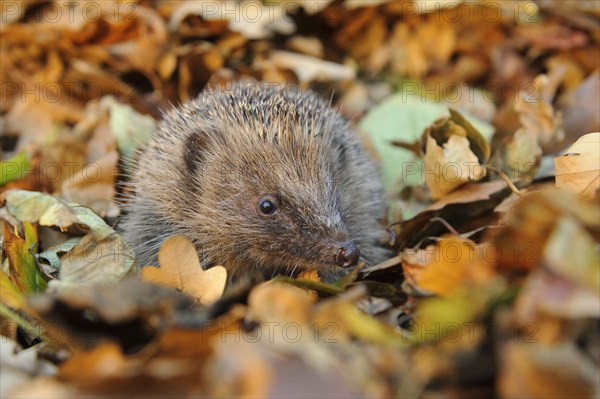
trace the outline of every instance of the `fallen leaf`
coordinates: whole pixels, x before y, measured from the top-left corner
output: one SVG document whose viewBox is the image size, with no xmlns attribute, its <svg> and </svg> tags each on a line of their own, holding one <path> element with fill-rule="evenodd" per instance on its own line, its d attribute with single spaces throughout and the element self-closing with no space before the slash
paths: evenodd
<svg viewBox="0 0 600 399">
<path fill-rule="evenodd" d="M 596 290 L 590 289 L 562 275 L 543 270 L 534 270 L 527 278 L 516 300 L 514 310 L 515 317 L 523 324 L 533 322 L 539 322 L 541 315 L 548 315 L 568 320 L 574 320 L 588 318 L 600 318 L 600 293 Z"/>
<path fill-rule="evenodd" d="M 304 279 L 308 280 L 321 281 L 321 280 L 316 269 L 311 269 L 313 270 L 308 270 L 301 272 L 298 276 L 298 278 Z"/>
<path fill-rule="evenodd" d="M 563 120 L 566 137 L 564 145 L 559 148 L 555 148 L 556 153 L 566 145 L 575 142 L 584 132 L 595 132 L 600 131 L 600 116 L 597 110 L 597 100 L 600 96 L 600 71 L 595 71 L 588 76 L 582 83 L 575 87 L 562 93 L 557 100 L 557 108 L 563 115 Z"/>
<path fill-rule="evenodd" d="M 479 164 L 476 156 L 470 151 L 468 138 L 456 136 L 451 136 L 443 146 L 439 146 L 433 138 L 429 136 L 426 139 L 426 145 L 424 153 L 424 165 L 425 181 L 430 190 L 432 199 L 439 199 L 461 186 L 470 181 L 476 181 L 483 177 L 485 173 L 483 168 Z"/>
<path fill-rule="evenodd" d="M 533 83 L 533 92 L 521 91 L 514 106 L 519 115 L 519 120 L 523 129 L 527 130 L 536 136 L 539 144 L 542 149 L 549 149 L 564 140 L 564 133 L 561 114 L 555 111 L 552 104 L 555 94 L 565 72 L 565 68 L 557 68 L 548 75 L 540 75 L 536 77 Z"/>
<path fill-rule="evenodd" d="M 597 365 L 572 343 L 565 342 L 554 345 L 548 345 L 532 342 L 512 342 L 508 341 L 499 348 L 500 364 L 498 379 L 498 389 L 500 396 L 508 398 L 527 397 L 569 397 L 592 398 L 597 397 L 600 393 L 600 381 L 598 377 Z"/>
<path fill-rule="evenodd" d="M 63 182 L 61 189 L 63 197 L 68 200 L 74 202 L 79 203 L 92 209 L 95 213 L 104 218 L 113 218 L 119 215 L 120 211 L 114 200 L 116 192 L 115 187 L 115 183 L 117 175 L 117 164 L 119 154 L 114 150 L 107 153 L 95 162 L 87 164 L 73 176 Z"/>
<path fill-rule="evenodd" d="M 356 72 L 352 67 L 323 60 L 313 57 L 285 51 L 272 51 L 270 58 L 273 63 L 279 68 L 284 69 L 291 69 L 298 77 L 301 82 L 310 82 L 316 80 L 334 81 L 351 80 L 355 78 Z"/>
<path fill-rule="evenodd" d="M 38 241 L 38 236 L 36 226 L 28 222 L 24 222 L 23 227 L 25 237 L 23 238 L 18 235 L 16 226 L 11 226 L 6 220 L 3 224 L 4 232 L 4 248 L 8 261 L 8 267 L 7 271 L 10 282 L 22 293 L 27 294 L 46 291 L 47 286 L 47 282 L 37 266 L 34 255 L 37 251 Z M 14 227 L 14 233 L 10 230 Z"/>
<path fill-rule="evenodd" d="M 544 257 L 548 268 L 553 271 L 574 282 L 580 286 L 591 290 L 600 297 L 600 256 L 594 239 L 574 218 L 562 217 L 556 221 L 545 245 L 544 250 Z"/>
<path fill-rule="evenodd" d="M 30 157 L 25 151 L 21 151 L 9 160 L 3 161 L 0 162 L 0 186 L 4 185 L 9 182 L 23 179 L 27 173 L 31 170 L 32 166 L 30 161 Z"/>
<path fill-rule="evenodd" d="M 116 282 L 131 272 L 134 268 L 134 253 L 131 247 L 125 243 L 121 236 L 89 209 L 73 203 L 41 193 L 21 190 L 9 190 L 2 195 L 7 212 L 20 222 L 37 223 L 41 226 L 56 226 L 65 232 L 70 226 L 75 225 L 86 230 L 86 234 L 79 242 L 60 258 L 61 265 L 58 280 L 52 280 L 49 286 L 53 289 L 58 290 L 83 284 L 102 282 Z"/>
<path fill-rule="evenodd" d="M 193 303 L 192 299 L 164 287 L 146 283 L 136 277 L 132 276 L 116 282 L 91 285 L 81 285 L 61 290 L 28 297 L 28 303 L 43 322 L 42 330 L 49 339 L 73 349 L 91 348 L 104 341 L 118 342 L 126 352 L 138 351 L 166 330 L 173 319 L 177 309 L 190 309 Z"/>
<path fill-rule="evenodd" d="M 99 346 L 88 352 L 79 355 L 70 359 L 61 366 L 60 371 L 61 377 L 67 380 L 74 380 L 83 385 L 96 381 L 104 379 L 121 377 L 126 371 L 127 363 L 121 350 L 117 344 L 111 343 L 106 343 Z"/>
<path fill-rule="evenodd" d="M 280 321 L 284 323 L 297 323 L 303 326 L 308 325 L 310 311 L 312 304 L 316 301 L 316 296 L 307 291 L 288 284 L 273 282 L 267 282 L 253 289 L 250 294 L 248 300 L 248 313 L 252 319 L 263 322 L 269 322 Z"/>
<path fill-rule="evenodd" d="M 117 141 L 117 144 L 127 171 L 133 168 L 134 155 L 137 150 L 147 142 L 156 129 L 156 122 L 150 117 L 136 112 L 131 106 L 113 102 L 110 107 L 110 127 Z"/>
<path fill-rule="evenodd" d="M 483 200 L 490 200 L 494 194 L 496 194 L 502 190 L 507 188 L 507 184 L 499 179 L 496 181 L 490 182 L 476 183 L 474 182 L 461 187 L 460 189 L 452 192 L 430 205 L 424 210 L 429 211 L 440 210 L 448 205 L 455 204 L 467 204 Z"/>
<path fill-rule="evenodd" d="M 160 267 L 146 267 L 142 269 L 141 276 L 145 281 L 174 288 L 199 300 L 202 305 L 210 304 L 220 298 L 224 290 L 227 279 L 227 270 L 222 266 L 215 266 L 205 271 L 201 266 L 196 248 L 188 239 L 182 236 L 172 236 L 165 241 L 160 248 L 158 256 Z"/>
<path fill-rule="evenodd" d="M 416 92 L 419 87 L 418 83 L 407 82 L 405 86 L 405 92 L 393 95 L 374 108 L 361 120 L 360 127 L 367 132 L 381 161 L 381 173 L 385 188 L 389 192 L 395 192 L 399 186 L 420 185 L 425 182 L 425 178 L 421 159 L 411 151 L 391 145 L 392 142 L 414 143 L 418 141 L 425 129 L 438 118 L 448 115 L 448 108 L 441 104 L 425 100 L 422 94 Z M 484 122 L 469 118 L 475 128 L 479 131 L 486 141 L 490 140 L 494 130 L 492 126 Z"/>
<path fill-rule="evenodd" d="M 505 149 L 503 162 L 507 170 L 511 172 L 509 177 L 514 181 L 525 181 L 530 182 L 534 177 L 537 172 L 542 156 L 543 152 L 539 144 L 537 135 L 530 130 L 524 129 L 518 129 L 508 142 Z"/>
<path fill-rule="evenodd" d="M 579 200 L 569 191 L 551 188 L 538 192 L 531 192 L 521 197 L 511 208 L 502 221 L 503 227 L 491 233 L 496 250 L 496 261 L 500 268 L 532 270 L 538 267 L 544 258 L 545 251 L 561 250 L 561 255 L 555 254 L 558 267 L 569 267 L 573 255 L 570 248 L 573 244 L 570 238 L 563 242 L 568 237 L 581 228 L 573 229 L 571 225 L 574 221 L 585 228 L 594 230 L 598 229 L 600 218 L 600 210 L 595 204 Z M 583 270 L 590 270 L 589 262 L 594 258 L 588 248 L 581 254 L 577 254 L 584 263 L 577 268 L 579 272 Z M 557 238 L 553 245 L 559 246 L 555 249 L 547 248 L 548 239 L 553 235 Z M 562 223 L 564 218 L 573 220 Z M 586 244 L 582 242 L 584 249 Z"/>
<path fill-rule="evenodd" d="M 457 111 L 450 109 L 450 117 L 438 119 L 424 131 L 422 138 L 425 181 L 431 193 L 432 199 L 438 199 L 470 181 L 480 180 L 485 174 L 484 166 L 490 158 L 490 148 L 488 143 L 478 131 Z"/>
<path fill-rule="evenodd" d="M 0 303 L 1 303 L 13 309 L 18 310 L 23 310 L 27 307 L 26 303 L 26 299 L 24 295 L 10 280 L 9 276 L 2 270 L 0 270 Z"/>
<path fill-rule="evenodd" d="M 244 340 L 237 342 L 228 340 L 215 347 L 215 354 L 208 363 L 206 372 L 207 382 L 206 387 L 210 397 L 268 397 L 274 378 L 274 367 L 264 353 L 266 349 L 262 345 Z"/>
<path fill-rule="evenodd" d="M 292 50 L 296 52 L 315 57 L 319 58 L 323 58 L 324 52 L 323 43 L 317 37 L 313 36 L 309 37 L 301 36 L 293 36 L 287 41 L 286 45 Z"/>
<path fill-rule="evenodd" d="M 271 37 L 275 33 L 290 34 L 294 32 L 296 28 L 294 22 L 285 16 L 286 10 L 284 6 L 275 3 L 270 6 L 259 3 L 253 4 L 251 10 L 243 11 L 249 13 L 247 17 L 240 17 L 239 11 L 231 13 L 240 6 L 231 0 L 225 0 L 211 6 L 206 3 L 200 2 L 183 2 L 174 10 L 168 23 L 169 30 L 175 31 L 185 18 L 191 15 L 198 15 L 208 21 L 228 21 L 229 29 L 235 32 L 239 32 L 249 39 L 263 39 Z"/>
<path fill-rule="evenodd" d="M 441 238 L 435 247 L 419 251 L 422 258 L 419 263 L 423 269 L 416 274 L 412 273 L 416 286 L 422 290 L 444 296 L 451 294 L 455 290 L 467 286 L 485 284 L 493 275 L 492 263 L 486 262 L 475 242 L 457 237 L 450 236 Z M 404 255 L 403 267 L 412 260 Z M 413 258 L 412 264 L 416 263 Z"/>
<path fill-rule="evenodd" d="M 556 173 L 556 187 L 568 189 L 576 193 L 581 197 L 586 199 L 593 200 L 597 198 L 600 194 L 600 133 L 592 133 L 584 135 L 580 138 L 567 150 L 563 156 L 554 158 L 554 162 Z"/>
<path fill-rule="evenodd" d="M 28 385 L 37 376 L 53 376 L 57 374 L 58 370 L 55 365 L 40 357 L 35 346 L 25 349 L 21 349 L 15 341 L 3 337 L 0 341 L 0 368 L 2 372 L 0 375 L 0 396 L 5 397 L 16 397 L 16 393 L 23 387 Z"/>
<path fill-rule="evenodd" d="M 497 280 L 488 284 L 470 287 L 460 287 L 444 298 L 440 297 L 423 298 L 419 303 L 411 336 L 414 341 L 436 343 L 448 339 L 452 340 L 454 335 L 464 336 L 469 335 L 468 331 L 481 317 L 492 302 L 503 290 L 502 284 Z"/>
</svg>

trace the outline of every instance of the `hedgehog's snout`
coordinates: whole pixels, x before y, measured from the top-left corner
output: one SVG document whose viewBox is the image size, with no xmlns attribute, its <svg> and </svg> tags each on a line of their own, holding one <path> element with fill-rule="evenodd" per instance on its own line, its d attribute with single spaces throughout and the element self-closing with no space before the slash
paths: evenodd
<svg viewBox="0 0 600 399">
<path fill-rule="evenodd" d="M 349 267 L 355 265 L 358 261 L 360 254 L 359 250 L 353 241 L 349 241 L 342 244 L 336 251 L 334 258 L 336 264 L 342 267 Z"/>
</svg>

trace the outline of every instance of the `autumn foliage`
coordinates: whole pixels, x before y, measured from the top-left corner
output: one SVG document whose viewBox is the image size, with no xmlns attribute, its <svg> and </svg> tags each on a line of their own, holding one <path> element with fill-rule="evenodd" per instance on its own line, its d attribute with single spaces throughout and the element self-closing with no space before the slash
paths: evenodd
<svg viewBox="0 0 600 399">
<path fill-rule="evenodd" d="M 596 398 L 600 393 L 600 114 L 600 10 L 596 2 L 359 0 L 285 1 L 131 1 L 74 2 L 4 1 L 0 4 L 1 163 L 0 384 L 1 397 L 407 397 Z M 134 251 L 116 229 L 137 152 L 153 133 L 162 112 L 205 91 L 218 90 L 239 79 L 269 82 L 291 92 L 310 89 L 330 101 L 355 124 L 379 163 L 389 205 L 388 224 L 394 256 L 379 265 L 360 264 L 340 281 L 324 283 L 316 270 L 259 282 L 243 278 L 230 282 L 223 266 L 205 267 L 191 241 L 176 235 L 161 245 L 157 265 L 137 265 Z"/>
</svg>

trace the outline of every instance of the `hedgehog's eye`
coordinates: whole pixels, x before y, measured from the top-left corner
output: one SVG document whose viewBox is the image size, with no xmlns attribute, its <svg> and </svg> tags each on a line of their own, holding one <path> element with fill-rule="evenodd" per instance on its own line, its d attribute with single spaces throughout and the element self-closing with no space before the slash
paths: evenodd
<svg viewBox="0 0 600 399">
<path fill-rule="evenodd" d="M 279 204 L 278 199 L 271 195 L 267 195 L 258 200 L 257 209 L 259 213 L 265 216 L 271 216 L 275 214 L 279 208 Z"/>
</svg>

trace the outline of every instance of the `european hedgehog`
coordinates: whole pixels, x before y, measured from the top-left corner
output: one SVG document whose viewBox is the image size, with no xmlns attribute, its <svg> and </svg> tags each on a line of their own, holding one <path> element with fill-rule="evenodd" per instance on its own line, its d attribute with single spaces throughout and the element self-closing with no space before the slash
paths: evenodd
<svg viewBox="0 0 600 399">
<path fill-rule="evenodd" d="M 292 275 L 298 271 L 316 269 L 326 281 L 341 276 L 361 259 L 372 265 L 384 260 L 389 253 L 384 244 L 386 235 L 382 225 L 385 209 L 384 195 L 376 166 L 352 128 L 337 112 L 311 92 L 288 91 L 263 84 L 239 84 L 227 89 L 202 93 L 197 99 L 167 113 L 151 141 L 140 155 L 131 183 L 132 195 L 125 207 L 126 212 L 120 226 L 125 238 L 135 249 L 139 265 L 156 264 L 159 245 L 169 236 L 179 234 L 191 240 L 198 249 L 203 267 L 221 263 L 233 276 L 249 273 L 269 274 L 282 273 Z"/>
</svg>

